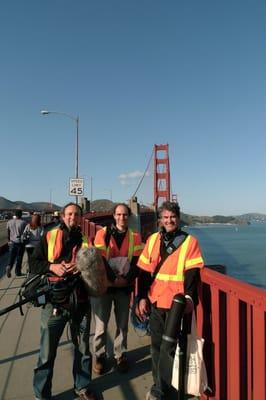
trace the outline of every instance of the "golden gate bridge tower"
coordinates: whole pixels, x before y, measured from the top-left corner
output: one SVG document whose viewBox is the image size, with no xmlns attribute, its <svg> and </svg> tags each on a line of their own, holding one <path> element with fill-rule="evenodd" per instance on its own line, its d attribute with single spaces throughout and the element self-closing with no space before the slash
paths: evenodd
<svg viewBox="0 0 266 400">
<path fill-rule="evenodd" d="M 156 145 L 155 143 L 154 148 L 154 205 L 156 210 L 163 201 L 170 201 L 170 175 L 169 152 L 169 144 L 162 144 Z"/>
</svg>

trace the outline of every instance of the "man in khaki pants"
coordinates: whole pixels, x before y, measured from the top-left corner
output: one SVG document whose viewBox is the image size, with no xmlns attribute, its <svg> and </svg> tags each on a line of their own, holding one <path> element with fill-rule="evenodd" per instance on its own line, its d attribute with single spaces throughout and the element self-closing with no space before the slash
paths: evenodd
<svg viewBox="0 0 266 400">
<path fill-rule="evenodd" d="M 143 247 L 140 234 L 131 230 L 128 226 L 128 218 L 131 213 L 130 209 L 124 202 L 116 205 L 113 211 L 114 225 L 100 229 L 97 233 L 94 242 L 95 247 L 100 250 L 106 266 L 107 274 L 109 280 L 111 284 L 106 293 L 102 297 L 92 299 L 92 308 L 95 318 L 95 333 L 93 341 L 93 347 L 95 358 L 93 366 L 93 371 L 98 374 L 103 374 L 106 363 L 106 351 L 107 329 L 113 303 L 116 323 L 116 328 L 113 351 L 117 370 L 122 373 L 127 371 L 129 367 L 128 360 L 126 355 L 129 312 L 130 295 L 133 289 L 134 281 L 138 271 L 136 264 Z"/>
</svg>

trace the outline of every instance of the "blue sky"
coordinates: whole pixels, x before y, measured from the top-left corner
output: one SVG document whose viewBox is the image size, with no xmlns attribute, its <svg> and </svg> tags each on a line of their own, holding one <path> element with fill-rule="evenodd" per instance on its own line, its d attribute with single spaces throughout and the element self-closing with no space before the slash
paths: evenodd
<svg viewBox="0 0 266 400">
<path fill-rule="evenodd" d="M 80 118 L 80 176 L 85 179 L 85 194 L 89 199 L 92 176 L 93 198 L 110 198 L 114 201 L 125 201 L 133 194 L 149 160 L 154 144 L 168 143 L 170 151 L 171 185 L 173 193 L 177 193 L 182 211 L 192 214 L 208 215 L 221 214 L 226 215 L 250 212 L 266 212 L 266 115 L 265 111 L 266 101 L 266 2 L 241 0 L 178 0 L 169 1 L 147 0 L 45 0 L 3 0 L 0 10 L 0 49 L 1 53 L 0 82 L 0 142 L 1 150 L 0 167 L 1 195 L 13 201 L 50 201 L 62 205 L 72 199 L 68 195 L 68 177 L 75 177 L 75 121 L 60 115 L 40 116 L 40 110 L 45 109 L 63 112 Z M 151 180 L 145 178 L 137 196 L 144 202 L 152 202 Z"/>
</svg>

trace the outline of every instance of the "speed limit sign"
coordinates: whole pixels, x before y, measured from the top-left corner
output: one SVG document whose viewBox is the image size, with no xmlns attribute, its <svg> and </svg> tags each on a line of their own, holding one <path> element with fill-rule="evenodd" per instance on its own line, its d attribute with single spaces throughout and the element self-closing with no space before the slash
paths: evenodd
<svg viewBox="0 0 266 400">
<path fill-rule="evenodd" d="M 69 195 L 79 196 L 83 196 L 84 192 L 84 179 L 82 178 L 70 178 L 69 183 Z"/>
</svg>

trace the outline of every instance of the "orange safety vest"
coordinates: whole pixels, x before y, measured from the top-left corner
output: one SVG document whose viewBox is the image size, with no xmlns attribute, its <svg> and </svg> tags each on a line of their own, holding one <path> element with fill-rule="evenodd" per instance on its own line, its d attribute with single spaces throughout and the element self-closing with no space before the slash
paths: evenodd
<svg viewBox="0 0 266 400">
<path fill-rule="evenodd" d="M 188 235 L 182 244 L 173 253 L 169 255 L 163 263 L 152 284 L 149 291 L 149 298 L 152 304 L 153 303 L 157 302 L 157 307 L 169 309 L 171 306 L 173 297 L 179 293 L 184 293 L 184 285 L 185 271 L 194 268 L 202 268 L 204 264 L 198 242 L 196 238 L 190 235 Z M 161 259 L 160 254 L 161 236 L 159 232 L 158 232 L 151 235 L 148 239 L 142 253 L 139 258 L 137 265 L 142 269 L 151 273 L 153 273 Z"/>
<path fill-rule="evenodd" d="M 107 232 L 107 226 L 97 231 L 94 241 L 94 246 L 100 250 L 103 257 L 104 257 L 108 260 L 115 257 L 127 257 L 129 262 L 131 262 L 133 256 L 139 256 L 143 249 L 143 245 L 141 241 L 141 237 L 139 233 L 132 231 L 129 227 L 128 229 L 121 246 L 119 250 L 116 243 L 111 234 L 110 239 L 108 246 L 106 246 L 105 240 Z"/>
<path fill-rule="evenodd" d="M 63 230 L 59 228 L 55 228 L 49 231 L 48 232 L 46 238 L 48 246 L 48 260 L 50 263 L 54 263 L 54 259 L 55 261 L 61 255 L 63 243 Z M 82 235 L 82 248 L 88 248 L 88 241 L 86 237 Z M 74 262 L 76 255 L 77 249 L 77 245 L 73 248 L 72 255 L 72 259 Z"/>
</svg>

